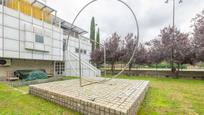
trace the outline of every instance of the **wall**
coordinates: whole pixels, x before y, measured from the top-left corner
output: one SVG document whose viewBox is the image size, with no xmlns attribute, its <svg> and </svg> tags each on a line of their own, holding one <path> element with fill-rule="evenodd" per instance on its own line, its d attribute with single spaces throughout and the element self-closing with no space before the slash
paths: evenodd
<svg viewBox="0 0 204 115">
<path fill-rule="evenodd" d="M 62 61 L 63 59 L 63 32 L 61 28 L 54 26 L 31 17 L 12 9 L 5 7 L 4 8 L 0 7 L 0 57 L 7 58 L 15 58 L 26 59 L 45 60 L 49 60 Z M 35 36 L 36 34 L 40 34 L 45 37 L 44 38 L 44 42 L 43 44 L 35 42 Z"/>
<path fill-rule="evenodd" d="M 141 76 L 151 76 L 155 77 L 153 76 L 168 77 L 174 77 L 177 75 L 171 73 L 173 72 L 170 71 L 160 70 L 156 71 L 152 70 L 133 70 L 129 71 L 127 70 L 122 73 L 128 75 Z M 204 71 L 180 71 L 179 74 L 179 78 L 195 79 L 204 79 Z M 107 71 L 107 73 L 111 74 L 112 73 L 111 71 Z M 113 73 L 117 73 L 121 71 L 116 71 Z"/>
<path fill-rule="evenodd" d="M 91 48 L 91 44 L 89 40 L 87 38 L 79 36 L 81 37 L 81 48 L 83 51 L 86 50 L 86 54 L 83 52 L 81 53 L 82 59 L 87 61 L 88 63 L 90 60 Z M 77 47 L 78 49 L 79 47 L 79 43 L 77 42 L 79 42 L 78 38 L 73 38 L 75 37 L 70 36 L 69 41 L 69 50 L 73 53 L 77 55 L 80 55 L 75 51 Z M 67 37 L 68 36 L 64 36 L 65 40 Z"/>
<path fill-rule="evenodd" d="M 65 76 L 79 76 L 79 59 L 78 55 L 72 54 L 74 53 L 68 52 L 70 53 L 65 53 L 69 55 L 66 55 L 65 64 Z M 100 77 L 101 75 L 101 71 L 95 67 L 90 63 L 85 60 L 82 59 L 81 62 L 81 69 L 82 77 Z"/>
<path fill-rule="evenodd" d="M 10 75 L 16 70 L 22 70 L 37 69 L 45 69 L 48 74 L 53 74 L 54 68 L 54 62 L 50 61 L 38 61 L 26 60 L 12 59 L 11 64 L 11 66 L 5 67 L 0 67 L 0 80 L 2 80 L 6 78 L 8 73 Z"/>
<path fill-rule="evenodd" d="M 78 43 L 78 38 L 70 37 L 69 42 L 69 51 L 66 51 L 65 54 L 65 75 L 68 76 L 79 76 L 79 54 L 75 51 L 79 44 Z M 85 55 L 82 51 L 81 56 L 82 62 L 81 60 L 82 76 L 85 77 L 92 77 L 101 76 L 101 71 L 99 70 L 95 67 L 88 61 L 90 61 L 91 45 L 90 41 L 87 39 L 83 37 L 81 37 L 81 48 L 82 50 L 86 50 L 86 54 Z M 66 40 L 66 35 L 65 38 Z"/>
</svg>

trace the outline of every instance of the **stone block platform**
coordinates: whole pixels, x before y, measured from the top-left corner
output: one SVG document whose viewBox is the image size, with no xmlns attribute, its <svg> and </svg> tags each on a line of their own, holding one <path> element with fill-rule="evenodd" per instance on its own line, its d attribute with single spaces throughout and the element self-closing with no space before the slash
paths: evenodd
<svg viewBox="0 0 204 115">
<path fill-rule="evenodd" d="M 104 83 L 88 85 L 83 87 L 80 87 L 78 78 L 75 80 L 71 80 L 54 82 L 35 85 L 31 85 L 29 88 L 29 93 L 32 95 L 38 96 L 45 99 L 58 104 L 65 107 L 72 109 L 81 113 L 84 115 L 135 115 L 137 111 L 139 106 L 143 100 L 146 92 L 148 89 L 149 82 L 148 81 L 136 80 L 126 80 L 114 79 Z"/>
</svg>

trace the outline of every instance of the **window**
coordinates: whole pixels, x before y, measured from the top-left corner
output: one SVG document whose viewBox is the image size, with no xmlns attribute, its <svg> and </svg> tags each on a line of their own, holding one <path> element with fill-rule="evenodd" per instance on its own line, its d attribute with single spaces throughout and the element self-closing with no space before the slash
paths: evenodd
<svg viewBox="0 0 204 115">
<path fill-rule="evenodd" d="M 66 49 L 66 41 L 67 40 L 63 39 L 63 51 L 67 50 Z"/>
<path fill-rule="evenodd" d="M 79 34 L 75 32 L 75 37 L 78 38 L 79 38 Z"/>
<path fill-rule="evenodd" d="M 80 52 L 83 53 L 83 50 L 81 48 Z"/>
<path fill-rule="evenodd" d="M 81 54 L 85 54 L 86 56 L 87 52 L 87 51 L 82 49 L 80 50 Z M 79 49 L 77 48 L 75 48 L 75 52 L 78 53 L 79 53 Z"/>
<path fill-rule="evenodd" d="M 69 32 L 70 36 L 77 38 L 79 38 L 79 33 L 72 31 Z"/>
<path fill-rule="evenodd" d="M 44 36 L 37 34 L 35 36 L 35 42 L 42 43 L 44 43 Z"/>
<path fill-rule="evenodd" d="M 79 49 L 77 48 L 75 48 L 75 52 L 78 53 L 79 53 Z"/>
<path fill-rule="evenodd" d="M 74 32 L 72 31 L 71 30 L 69 34 L 74 37 Z"/>
<path fill-rule="evenodd" d="M 84 52 L 85 56 L 87 52 L 85 49 Z"/>
<path fill-rule="evenodd" d="M 56 62 L 55 65 L 55 71 L 57 75 L 63 75 L 63 74 L 65 71 L 65 63 L 63 62 Z"/>
<path fill-rule="evenodd" d="M 1 5 L 3 0 L 0 0 L 0 3 Z M 6 1 L 4 0 L 4 5 L 6 4 Z"/>
</svg>

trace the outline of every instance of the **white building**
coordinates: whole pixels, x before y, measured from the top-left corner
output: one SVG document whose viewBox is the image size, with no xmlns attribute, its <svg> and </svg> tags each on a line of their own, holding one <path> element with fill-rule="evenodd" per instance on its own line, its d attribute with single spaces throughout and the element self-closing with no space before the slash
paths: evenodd
<svg viewBox="0 0 204 115">
<path fill-rule="evenodd" d="M 27 70 L 44 69 L 49 74 L 56 76 L 60 75 L 69 76 L 78 76 L 79 74 L 78 53 L 81 52 L 82 58 L 82 76 L 89 77 L 100 76 L 100 71 L 89 63 L 90 58 L 91 48 L 90 40 L 82 36 L 83 34 L 88 33 L 80 28 L 75 26 L 71 29 L 71 24 L 62 19 L 58 17 L 56 11 L 43 3 L 36 0 L 0 0 L 0 64 L 0 79 L 3 79 L 7 77 L 12 76 L 14 71 L 19 70 Z M 79 37 L 81 40 L 81 51 L 79 51 L 78 44 Z M 68 38 L 68 33 L 70 33 L 69 41 Z M 67 42 L 68 44 L 68 48 L 65 47 Z"/>
</svg>

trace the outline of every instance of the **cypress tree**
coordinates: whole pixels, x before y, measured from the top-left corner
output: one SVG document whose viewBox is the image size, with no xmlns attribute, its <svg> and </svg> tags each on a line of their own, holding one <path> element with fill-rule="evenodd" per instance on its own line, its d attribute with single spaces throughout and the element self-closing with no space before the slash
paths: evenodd
<svg viewBox="0 0 204 115">
<path fill-rule="evenodd" d="M 96 39 L 97 42 L 96 47 L 96 48 L 100 48 L 100 29 L 98 28 Z"/>
<path fill-rule="evenodd" d="M 92 47 L 92 53 L 95 49 L 95 19 L 96 18 L 92 17 L 90 29 L 90 40 Z"/>
</svg>

